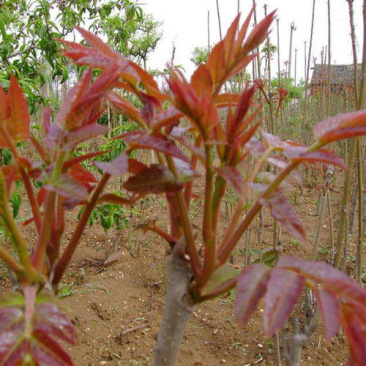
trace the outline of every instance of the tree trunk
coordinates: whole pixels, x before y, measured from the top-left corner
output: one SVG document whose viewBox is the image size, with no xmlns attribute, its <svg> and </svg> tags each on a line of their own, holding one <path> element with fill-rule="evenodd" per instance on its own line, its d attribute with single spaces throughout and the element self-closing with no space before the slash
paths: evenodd
<svg viewBox="0 0 366 366">
<path fill-rule="evenodd" d="M 180 347 L 187 324 L 191 317 L 194 309 L 194 302 L 189 293 L 189 287 L 192 276 L 191 266 L 180 256 L 180 252 L 181 246 L 179 241 L 175 246 L 172 254 L 167 257 L 167 290 L 165 308 L 157 339 L 157 344 L 155 349 L 154 366 L 173 366 L 177 364 L 177 359 Z"/>
<path fill-rule="evenodd" d="M 295 327 L 294 332 L 290 335 L 288 324 L 283 327 L 283 353 L 287 366 L 301 366 L 301 359 L 302 351 L 309 341 L 310 337 L 314 334 L 319 324 L 320 320 L 320 313 L 319 308 L 317 308 L 309 321 L 309 323 L 300 330 L 300 325 L 297 319 L 295 321 Z"/>
</svg>

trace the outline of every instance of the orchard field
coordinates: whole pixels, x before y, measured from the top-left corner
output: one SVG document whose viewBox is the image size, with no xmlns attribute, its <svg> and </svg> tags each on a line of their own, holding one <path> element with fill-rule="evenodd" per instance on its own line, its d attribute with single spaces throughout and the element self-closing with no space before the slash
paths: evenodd
<svg viewBox="0 0 366 366">
<path fill-rule="evenodd" d="M 366 35 L 366 10 L 363 24 L 355 23 L 365 5 L 349 0 L 344 2 L 350 36 L 347 44 L 353 59 L 346 65 L 332 61 L 339 45 L 332 41 L 332 0 L 325 1 L 328 37 L 319 57 L 312 48 L 318 1 L 313 0 L 303 55 L 304 63 L 300 72 L 295 23 L 289 24 L 289 58 L 281 51 L 280 8 L 256 5 L 242 14 L 240 0 L 227 30 L 221 24 L 223 2 L 215 1 L 217 26 L 207 12 L 207 46 L 197 46 L 191 51 L 192 75 L 185 75 L 185 65 L 175 64 L 176 43 L 159 70 L 149 67 L 149 60 L 164 37 L 164 25 L 146 12 L 144 5 L 131 1 L 0 1 L 0 292 L 0 365 L 158 365 L 366 365 L 365 216 L 365 159 L 366 111 L 365 106 L 366 38 L 358 39 L 360 26 Z M 215 41 L 212 31 L 218 29 L 220 37 Z"/>
</svg>

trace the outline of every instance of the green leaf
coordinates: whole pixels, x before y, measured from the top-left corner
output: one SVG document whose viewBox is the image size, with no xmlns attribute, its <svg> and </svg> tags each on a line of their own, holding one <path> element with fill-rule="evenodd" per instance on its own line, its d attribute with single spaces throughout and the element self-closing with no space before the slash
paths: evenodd
<svg viewBox="0 0 366 366">
<path fill-rule="evenodd" d="M 204 296 L 212 295 L 216 293 L 219 293 L 225 289 L 229 285 L 235 282 L 237 278 L 240 273 L 240 270 L 233 267 L 229 265 L 223 265 L 216 269 L 213 273 L 210 279 L 201 291 L 201 295 Z"/>
<path fill-rule="evenodd" d="M 13 218 L 16 218 L 18 215 L 20 207 L 22 203 L 22 200 L 20 194 L 16 192 L 13 192 L 10 197 L 10 201 L 12 205 L 13 211 Z"/>
<path fill-rule="evenodd" d="M 277 250 L 273 249 L 267 249 L 263 254 L 261 260 L 263 263 L 270 267 L 273 267 L 278 257 L 278 253 Z"/>
</svg>

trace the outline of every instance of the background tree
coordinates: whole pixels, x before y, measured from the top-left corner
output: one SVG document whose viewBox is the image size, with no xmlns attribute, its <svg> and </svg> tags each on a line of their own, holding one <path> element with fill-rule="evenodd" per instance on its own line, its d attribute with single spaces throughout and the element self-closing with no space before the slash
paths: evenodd
<svg viewBox="0 0 366 366">
<path fill-rule="evenodd" d="M 10 72 L 16 75 L 28 99 L 31 114 L 35 113 L 41 105 L 52 105 L 52 80 L 57 79 L 62 85 L 69 77 L 71 65 L 60 56 L 60 46 L 56 39 L 70 36 L 75 26 L 80 25 L 89 26 L 94 32 L 107 39 L 114 49 L 127 56 L 132 55 L 137 62 L 143 61 L 145 65 L 148 53 L 154 49 L 161 36 L 158 30 L 159 23 L 144 14 L 140 6 L 129 0 L 117 1 L 84 0 L 74 1 L 61 0 L 53 1 L 40 0 L 34 1 L 23 0 L 17 1 L 12 0 L 1 3 L 0 22 L 0 84 L 7 89 L 9 85 Z"/>
<path fill-rule="evenodd" d="M 201 64 L 206 62 L 209 54 L 209 51 L 207 47 L 195 47 L 192 53 L 190 60 L 197 66 Z"/>
</svg>

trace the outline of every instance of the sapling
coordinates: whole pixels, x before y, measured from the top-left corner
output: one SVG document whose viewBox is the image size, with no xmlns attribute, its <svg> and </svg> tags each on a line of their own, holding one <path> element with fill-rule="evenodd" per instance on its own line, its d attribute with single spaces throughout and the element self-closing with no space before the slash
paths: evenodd
<svg viewBox="0 0 366 366">
<path fill-rule="evenodd" d="M 44 111 L 42 128 L 43 138 L 39 142 L 31 132 L 29 114 L 26 100 L 16 78 L 12 75 L 7 93 L 0 87 L 0 146 L 8 149 L 12 152 L 13 163 L 0 168 L 0 223 L 12 245 L 13 253 L 4 246 L 0 245 L 0 257 L 10 270 L 18 283 L 20 292 L 3 301 L 0 310 L 0 365 L 30 364 L 72 365 L 71 357 L 57 344 L 55 337 L 70 343 L 76 343 L 76 330 L 69 320 L 52 301 L 52 288 L 56 291 L 74 250 L 88 221 L 91 212 L 98 201 L 108 202 L 108 196 L 103 200 L 100 195 L 109 178 L 106 173 L 99 182 L 91 172 L 84 168 L 81 163 L 105 152 L 91 152 L 81 156 L 73 155 L 79 144 L 106 133 L 107 129 L 96 122 L 103 112 L 103 102 L 108 90 L 117 85 L 120 69 L 108 70 L 92 82 L 92 72 L 90 68 L 84 75 L 78 84 L 69 91 L 53 123 L 49 109 Z M 31 208 L 31 219 L 27 222 L 39 236 L 35 244 L 27 239 L 14 218 L 19 208 L 20 200 L 16 192 L 12 192 L 13 182 L 23 181 L 24 189 Z M 83 205 L 83 211 L 66 249 L 62 251 L 61 242 L 65 228 L 65 213 L 78 205 Z M 39 161 L 34 161 L 24 156 L 19 148 L 19 142 L 31 143 L 37 152 Z M 10 209 L 9 204 L 13 206 L 13 214 Z"/>
<path fill-rule="evenodd" d="M 273 335 L 283 325 L 305 286 L 314 290 L 319 305 L 319 314 L 324 318 L 328 339 L 336 334 L 341 323 L 350 339 L 351 358 L 361 365 L 363 352 L 356 345 L 352 323 L 364 324 L 363 315 L 366 293 L 348 277 L 325 263 L 304 261 L 294 257 L 279 257 L 273 269 L 261 264 L 249 265 L 241 274 L 226 264 L 238 242 L 260 210 L 267 209 L 284 228 L 300 240 L 305 240 L 305 231 L 284 194 L 291 186 L 285 179 L 300 179 L 295 169 L 303 162 L 314 164 L 320 162 L 344 167 L 343 161 L 323 147 L 333 141 L 366 134 L 366 111 L 336 116 L 322 122 L 314 128 L 315 142 L 309 147 L 289 141 L 282 142 L 278 137 L 262 131 L 260 141 L 254 135 L 260 123 L 256 118 L 261 107 L 253 102 L 255 87 L 248 87 L 239 95 L 222 91 L 227 80 L 248 65 L 256 57 L 251 54 L 267 36 L 268 29 L 274 17 L 274 13 L 270 14 L 247 35 L 253 10 L 240 28 L 237 16 L 222 41 L 212 49 L 206 63 L 199 65 L 189 83 L 179 70 L 172 69 L 167 79 L 169 91 L 160 91 L 148 75 L 135 65 L 125 69 L 120 75 L 122 81 L 119 86 L 140 98 L 144 107 L 139 111 L 116 92 L 108 95 L 110 102 L 123 114 L 139 124 L 140 130 L 120 135 L 128 145 L 128 151 L 109 163 L 99 166 L 107 174 L 124 174 L 129 166 L 128 152 L 139 149 L 155 150 L 158 163 L 137 168 L 123 185 L 125 189 L 139 195 L 165 193 L 170 223 L 170 233 L 153 224 L 148 229 L 161 235 L 172 248 L 167 260 L 167 299 L 155 351 L 155 365 L 176 365 L 179 348 L 186 326 L 196 305 L 226 293 L 237 284 L 238 290 L 236 310 L 239 321 L 246 323 L 261 298 L 265 297 L 265 329 L 267 335 Z M 93 49 L 73 43 L 66 43 L 71 49 L 65 53 L 77 63 L 104 69 L 116 62 L 123 63 L 123 59 L 90 33 L 81 31 Z M 204 169 L 203 220 L 200 232 L 204 245 L 202 251 L 198 251 L 192 223 L 188 217 L 198 164 Z M 221 241 L 218 235 L 220 211 L 228 185 L 236 190 L 239 200 Z M 279 173 L 275 175 L 262 170 L 267 162 L 278 168 Z M 255 158 L 253 166 L 243 164 L 250 153 Z M 182 117 L 190 122 L 188 129 L 178 125 Z M 224 121 L 218 118 L 221 108 L 228 108 Z M 140 76 L 139 83 L 130 80 L 131 75 Z M 366 342 L 363 335 L 357 337 L 357 342 Z M 243 210 L 247 201 L 251 202 L 250 209 Z M 182 144 L 190 154 L 181 152 Z"/>
<path fill-rule="evenodd" d="M 54 323 L 48 324 L 43 304 L 36 295 L 48 282 L 57 288 L 66 270 L 93 209 L 98 202 L 130 204 L 149 194 L 165 194 L 170 227 L 168 233 L 153 222 L 144 227 L 158 234 L 167 241 L 171 249 L 167 259 L 167 292 L 165 308 L 158 335 L 154 365 L 176 365 L 180 345 L 187 324 L 196 306 L 200 303 L 217 297 L 237 287 L 236 312 L 238 320 L 245 325 L 263 296 L 265 301 L 264 326 L 266 335 L 272 336 L 283 326 L 305 287 L 314 291 L 329 339 L 336 335 L 341 324 L 349 340 L 351 363 L 362 365 L 366 357 L 366 322 L 365 315 L 366 292 L 345 274 L 322 262 L 308 262 L 298 258 L 278 255 L 273 267 L 260 263 L 248 266 L 241 273 L 227 263 L 239 241 L 261 209 L 266 209 L 291 234 L 300 240 L 305 241 L 305 230 L 284 194 L 291 188 L 290 182 L 300 178 L 296 170 L 301 163 L 315 164 L 321 162 L 345 167 L 342 160 L 323 147 L 331 142 L 366 134 L 366 110 L 340 115 L 321 122 L 313 130 L 315 141 L 310 147 L 282 139 L 264 131 L 254 137 L 261 122 L 257 117 L 262 107 L 254 103 L 255 86 L 249 86 L 240 94 L 223 92 L 225 83 L 249 64 L 256 57 L 253 53 L 266 38 L 275 13 L 270 14 L 248 34 L 253 9 L 240 27 L 238 15 L 223 39 L 212 50 L 205 64 L 199 65 L 189 83 L 178 69 L 171 69 L 167 81 L 170 90 L 159 90 L 157 83 L 145 70 L 113 50 L 95 35 L 83 29 L 77 28 L 92 48 L 74 42 L 62 41 L 68 48 L 64 53 L 77 64 L 90 67 L 77 86 L 70 91 L 54 123 L 45 123 L 46 149 L 34 142 L 47 167 L 40 169 L 27 165 L 22 178 L 29 181 L 34 173 L 42 182 L 42 211 L 36 198 L 32 207 L 40 238 L 31 257 L 28 246 L 7 210 L 7 182 L 15 176 L 0 170 L 1 215 L 18 255 L 16 259 L 1 247 L 0 256 L 19 278 L 26 305 L 25 313 L 20 300 L 1 309 L 11 319 L 21 314 L 17 331 L 1 329 L 0 336 L 11 339 L 3 354 L 7 361 L 27 357 L 38 361 L 42 350 L 51 347 L 53 352 L 48 364 L 72 364 L 64 351 L 39 334 L 46 329 L 66 340 L 75 341 L 74 331 L 65 317 L 61 319 L 68 327 L 56 333 Z M 71 154 L 77 142 L 107 132 L 95 123 L 100 115 L 103 97 L 121 113 L 139 125 L 139 130 L 124 133 L 116 138 L 123 138 L 127 146 L 126 150 L 112 161 L 94 163 L 104 174 L 96 182 Z M 3 95 L 0 113 L 3 123 L 0 128 L 8 147 L 12 140 L 27 140 L 29 123 L 20 119 L 18 111 L 25 111 L 25 101 L 19 110 L 14 104 L 12 88 L 7 94 L 0 89 Z M 60 249 L 64 208 L 72 207 L 83 203 L 84 209 L 65 250 Z M 196 179 L 200 174 L 203 169 L 203 221 L 197 232 L 189 215 Z M 227 187 L 232 187 L 238 197 L 235 209 L 222 238 L 218 236 L 220 215 Z M 111 175 L 121 177 L 130 173 L 122 187 L 133 194 L 129 199 L 115 194 L 101 194 Z M 155 152 L 157 163 L 147 165 L 131 157 L 131 152 L 142 149 Z M 130 93 L 141 100 L 142 108 L 138 109 L 124 97 L 122 92 Z M 9 121 L 7 108 L 16 111 L 14 119 L 22 127 L 15 131 Z M 70 174 L 74 166 L 87 181 L 78 180 Z M 95 82 L 91 83 L 93 67 L 103 71 Z M 266 163 L 278 168 L 277 176 L 264 170 Z M 24 167 L 14 147 L 17 172 Z M 219 117 L 219 110 L 228 109 L 223 121 Z M 203 249 L 198 250 L 197 233 L 203 242 Z M 254 164 L 246 163 L 249 155 L 253 157 Z M 179 124 L 181 120 L 188 121 L 189 126 Z M 55 310 L 60 325 L 61 314 Z"/>
</svg>

